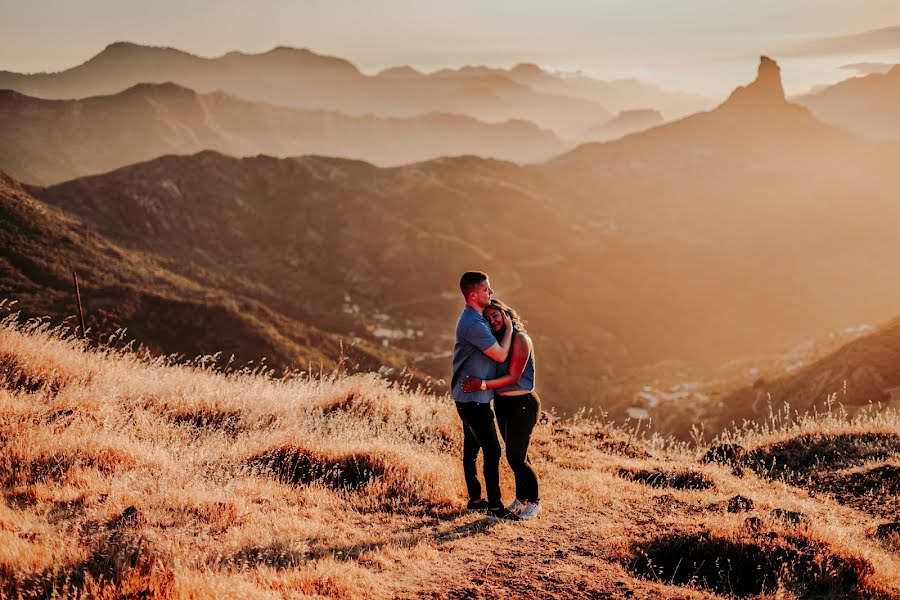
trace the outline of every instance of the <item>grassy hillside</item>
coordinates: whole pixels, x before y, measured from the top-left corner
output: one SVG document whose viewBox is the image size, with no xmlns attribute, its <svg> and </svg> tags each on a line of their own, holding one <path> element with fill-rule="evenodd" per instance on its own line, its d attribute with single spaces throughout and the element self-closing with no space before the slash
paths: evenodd
<svg viewBox="0 0 900 600">
<path fill-rule="evenodd" d="M 109 350 L 84 350 L 80 343 L 36 323 L 18 325 L 9 317 L 0 327 L 0 593 L 9 597 L 61 596 L 120 597 L 528 597 L 699 598 L 722 597 L 900 598 L 900 539 L 888 524 L 896 509 L 900 414 L 866 414 L 850 420 L 836 412 L 790 422 L 775 415 L 768 424 L 717 440 L 732 445 L 694 448 L 582 418 L 561 422 L 548 414 L 536 431 L 531 458 L 542 479 L 543 516 L 528 524 L 497 524 L 465 511 L 460 460 L 461 431 L 450 400 L 397 386 L 374 375 L 314 375 L 298 372 L 277 379 L 264 370 L 219 373 L 202 360 L 186 365 Z M 504 465 L 502 485 L 511 500 L 512 476 Z"/>
<path fill-rule="evenodd" d="M 723 398 L 710 414 L 724 406 L 732 407 L 727 418 L 737 420 L 757 418 L 768 403 L 778 407 L 787 402 L 800 411 L 810 410 L 825 403 L 831 396 L 849 409 L 856 410 L 870 403 L 896 407 L 898 403 L 897 393 L 900 389 L 900 369 L 897 358 L 900 353 L 900 316 L 869 333 L 844 345 L 816 361 L 804 366 L 796 371 L 771 380 L 759 379 L 751 386 L 746 386 Z"/>
<path fill-rule="evenodd" d="M 31 317 L 49 316 L 56 324 L 76 314 L 71 270 L 78 271 L 90 337 L 95 341 L 105 340 L 123 326 L 148 349 L 158 353 L 177 353 L 192 356 L 230 349 L 222 358 L 223 364 L 233 353 L 236 366 L 266 357 L 272 366 L 305 368 L 313 364 L 331 366 L 342 358 L 369 370 L 402 362 L 396 351 L 365 340 L 343 345 L 348 329 L 336 336 L 321 319 L 314 323 L 297 307 L 284 308 L 266 287 L 227 272 L 215 273 L 202 265 L 192 264 L 176 269 L 157 256 L 139 249 L 130 249 L 101 235 L 83 219 L 41 202 L 16 181 L 0 172 L 0 298 L 15 299 L 22 314 Z"/>
</svg>

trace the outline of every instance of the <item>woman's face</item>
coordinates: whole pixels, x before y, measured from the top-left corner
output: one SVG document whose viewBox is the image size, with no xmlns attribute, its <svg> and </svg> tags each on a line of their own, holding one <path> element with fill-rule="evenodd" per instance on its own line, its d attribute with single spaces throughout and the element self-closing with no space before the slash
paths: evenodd
<svg viewBox="0 0 900 600">
<path fill-rule="evenodd" d="M 493 332 L 501 332 L 504 328 L 503 314 L 500 309 L 489 307 L 484 310 L 484 316 L 490 325 Z"/>
</svg>

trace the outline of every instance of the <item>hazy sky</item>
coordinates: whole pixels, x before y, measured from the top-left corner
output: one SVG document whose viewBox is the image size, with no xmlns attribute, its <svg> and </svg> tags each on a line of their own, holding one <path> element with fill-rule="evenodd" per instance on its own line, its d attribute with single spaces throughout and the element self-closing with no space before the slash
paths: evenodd
<svg viewBox="0 0 900 600">
<path fill-rule="evenodd" d="M 759 53 L 769 53 L 781 63 L 788 92 L 800 92 L 812 85 L 848 76 L 835 69 L 840 63 L 864 60 L 900 61 L 900 32 L 878 47 L 854 46 L 854 54 L 787 58 L 789 48 L 827 38 L 900 25 L 900 0 L 562 0 L 456 0 L 452 2 L 401 0 L 187 0 L 38 0 L 18 1 L 0 0 L 0 69 L 27 72 L 65 69 L 84 61 L 114 40 L 172 46 L 203 56 L 218 56 L 230 50 L 258 52 L 283 44 L 347 58 L 369 73 L 399 63 L 426 69 L 463 64 L 509 65 L 526 60 L 548 67 L 585 70 L 602 78 L 636 76 L 674 88 L 719 95 L 752 77 Z"/>
</svg>

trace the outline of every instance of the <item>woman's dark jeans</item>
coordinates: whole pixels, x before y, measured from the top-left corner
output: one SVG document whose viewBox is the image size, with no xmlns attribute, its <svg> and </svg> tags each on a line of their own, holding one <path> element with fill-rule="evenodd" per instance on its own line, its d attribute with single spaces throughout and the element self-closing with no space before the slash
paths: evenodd
<svg viewBox="0 0 900 600">
<path fill-rule="evenodd" d="M 471 402 L 463 403 L 457 402 L 456 407 L 463 424 L 464 436 L 463 459 L 464 472 L 468 493 L 471 500 L 481 499 L 481 486 L 477 476 L 476 461 L 479 450 L 484 449 L 484 475 L 488 501 L 490 506 L 496 508 L 502 506 L 502 501 L 499 480 L 499 466 L 501 455 L 501 449 L 497 434 L 493 413 L 490 404 Z"/>
<path fill-rule="evenodd" d="M 515 476 L 516 490 L 516 498 L 530 502 L 539 502 L 538 479 L 531 466 L 527 456 L 532 430 L 537 423 L 540 413 L 540 400 L 537 394 L 533 392 L 526 395 L 514 396 L 495 396 L 494 402 L 497 422 L 506 447 L 507 460 Z"/>
</svg>

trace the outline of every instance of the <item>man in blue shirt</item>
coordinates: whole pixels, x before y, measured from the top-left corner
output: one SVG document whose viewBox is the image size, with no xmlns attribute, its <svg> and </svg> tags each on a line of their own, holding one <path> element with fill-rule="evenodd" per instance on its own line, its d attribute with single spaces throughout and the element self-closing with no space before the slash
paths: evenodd
<svg viewBox="0 0 900 600">
<path fill-rule="evenodd" d="M 503 339 L 498 343 L 482 313 L 493 295 L 487 274 L 476 271 L 464 273 L 459 283 L 466 304 L 456 324 L 456 336 L 453 357 L 453 373 L 451 381 L 451 390 L 464 430 L 463 464 L 466 483 L 469 496 L 468 508 L 475 510 L 485 510 L 493 517 L 508 520 L 518 520 L 518 516 L 507 510 L 502 503 L 499 481 L 499 467 L 501 451 L 490 402 L 493 398 L 493 391 L 484 387 L 469 394 L 462 390 L 462 380 L 469 375 L 484 380 L 495 378 L 497 365 L 505 361 L 510 349 L 513 329 L 505 312 L 503 318 L 507 321 Z M 487 503 L 482 499 L 480 482 L 477 477 L 476 460 L 480 448 L 484 453 L 484 476 L 487 495 Z"/>
</svg>

